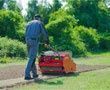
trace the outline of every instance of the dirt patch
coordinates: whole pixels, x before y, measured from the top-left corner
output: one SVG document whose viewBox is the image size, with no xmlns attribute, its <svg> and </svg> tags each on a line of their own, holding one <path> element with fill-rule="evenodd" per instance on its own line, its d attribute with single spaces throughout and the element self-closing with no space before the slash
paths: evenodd
<svg viewBox="0 0 110 90">
<path fill-rule="evenodd" d="M 86 72 L 96 70 L 103 69 L 109 67 L 110 67 L 110 65 L 87 65 L 80 64 L 76 66 L 78 67 L 77 68 L 76 72 L 80 72 L 78 73 L 82 72 Z"/>
<path fill-rule="evenodd" d="M 0 68 L 0 80 L 4 80 L 9 79 L 19 78 L 24 76 L 24 66 L 22 65 L 11 65 L 13 66 L 3 67 L 5 68 Z"/>
<path fill-rule="evenodd" d="M 8 67 L 2 68 L 0 70 L 0 80 L 12 79 L 17 78 L 24 77 L 24 72 L 25 66 L 21 65 L 13 65 Z M 77 65 L 77 71 L 75 72 L 84 72 L 96 70 L 105 68 L 110 67 L 110 65 Z"/>
</svg>

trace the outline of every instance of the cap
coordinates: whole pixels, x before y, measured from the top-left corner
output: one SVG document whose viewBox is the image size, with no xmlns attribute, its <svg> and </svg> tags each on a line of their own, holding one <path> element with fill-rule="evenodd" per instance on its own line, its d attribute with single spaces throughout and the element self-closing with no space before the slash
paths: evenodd
<svg viewBox="0 0 110 90">
<path fill-rule="evenodd" d="M 40 18 L 42 17 L 38 14 L 36 14 L 35 17 L 35 19 Z"/>
</svg>

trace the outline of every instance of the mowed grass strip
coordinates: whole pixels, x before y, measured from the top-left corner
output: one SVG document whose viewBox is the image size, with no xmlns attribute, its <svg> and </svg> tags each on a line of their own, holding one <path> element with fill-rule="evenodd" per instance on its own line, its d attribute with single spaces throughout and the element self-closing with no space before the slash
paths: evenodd
<svg viewBox="0 0 110 90">
<path fill-rule="evenodd" d="M 106 52 L 102 53 L 89 55 L 86 57 L 74 58 L 74 57 L 73 55 L 73 59 L 76 64 L 80 64 L 95 65 L 100 65 L 101 64 L 110 65 L 110 52 Z M 0 58 L 0 69 L 2 67 L 6 67 L 12 65 L 17 65 L 15 64 L 20 65 L 25 65 L 27 63 L 27 59 L 25 57 L 25 59 L 17 57 L 13 58 L 7 57 L 2 57 L 4 58 Z M 36 60 L 36 64 L 37 62 L 39 60 Z"/>
<path fill-rule="evenodd" d="M 69 76 L 61 77 L 54 79 L 46 80 L 37 82 L 33 84 L 23 86 L 14 88 L 11 90 L 110 90 L 110 68 L 108 68 L 106 69 L 98 70 L 84 73 L 76 74 Z"/>
<path fill-rule="evenodd" d="M 6 67 L 8 68 L 8 66 L 19 65 L 25 65 L 27 61 L 25 60 L 27 59 L 20 58 L 18 57 L 14 58 L 6 57 L 2 57 L 4 58 L 0 58 L 0 69 Z"/>
<path fill-rule="evenodd" d="M 108 53 L 104 53 L 96 54 L 91 56 L 91 55 L 87 57 L 75 58 L 73 58 L 74 62 L 78 64 L 82 64 L 91 65 L 110 65 L 110 52 L 106 52 Z"/>
</svg>

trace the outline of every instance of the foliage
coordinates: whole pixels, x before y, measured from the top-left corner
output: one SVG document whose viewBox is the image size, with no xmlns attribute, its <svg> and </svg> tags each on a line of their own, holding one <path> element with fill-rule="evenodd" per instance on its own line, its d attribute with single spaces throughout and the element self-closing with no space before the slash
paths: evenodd
<svg viewBox="0 0 110 90">
<path fill-rule="evenodd" d="M 87 28 L 83 26 L 76 26 L 73 31 L 74 32 L 78 33 L 79 36 L 85 44 L 86 47 L 88 51 L 97 51 L 99 48 L 99 40 L 100 38 L 98 34 L 95 29 L 89 28 Z"/>
<path fill-rule="evenodd" d="M 101 36 L 100 41 L 100 49 L 103 50 L 107 51 L 110 50 L 110 34 L 105 34 Z"/>
<path fill-rule="evenodd" d="M 99 40 L 100 38 L 98 34 L 95 29 L 89 28 L 87 28 L 83 26 L 77 26 L 77 21 L 74 17 L 70 15 L 66 12 L 62 10 L 60 10 L 51 15 L 49 22 L 50 23 L 46 25 L 48 26 L 46 26 L 50 36 L 51 43 L 55 45 L 55 49 L 56 48 L 60 50 L 71 50 L 75 56 L 80 55 L 86 55 L 87 51 L 95 51 L 99 50 Z"/>
<path fill-rule="evenodd" d="M 58 0 L 53 0 L 53 4 L 51 8 L 52 10 L 52 12 L 58 11 L 60 9 L 62 5 L 60 1 Z"/>
<path fill-rule="evenodd" d="M 16 65 L 14 64 L 19 65 L 24 65 L 26 62 L 26 58 L 18 57 L 9 57 L 3 56 L 5 57 L 0 57 L 0 67 L 8 67 L 10 65 Z"/>
<path fill-rule="evenodd" d="M 69 15 L 64 11 L 62 10 L 60 10 L 51 15 L 49 22 L 46 27 L 48 31 L 51 38 L 51 43 L 56 46 L 54 47 L 59 50 L 70 50 L 74 53 L 72 54 L 76 56 L 80 55 L 84 55 L 86 54 L 86 50 L 85 45 L 82 41 L 81 43 L 81 39 L 77 37 L 77 34 L 73 32 L 73 27 L 77 24 L 77 20 L 73 17 Z M 63 18 L 62 16 L 63 14 Z"/>
<path fill-rule="evenodd" d="M 39 9 L 38 8 L 38 0 L 30 0 L 28 3 L 27 18 L 26 17 L 27 21 L 29 21 L 33 19 L 36 14 L 38 14 Z"/>
<path fill-rule="evenodd" d="M 21 13 L 21 11 L 18 7 L 16 3 L 16 0 L 8 0 L 7 3 L 8 8 L 7 6 L 8 10 L 17 11 Z"/>
<path fill-rule="evenodd" d="M 51 6 L 47 3 L 44 4 L 46 5 L 40 4 L 39 3 L 38 10 L 38 14 L 39 14 L 42 16 L 42 20 L 44 24 L 47 24 L 49 20 L 49 17 L 51 16 L 49 16 L 52 10 L 51 11 Z"/>
<path fill-rule="evenodd" d="M 74 14 L 76 18 L 80 20 L 79 21 L 78 24 L 81 25 L 83 25 L 87 27 L 91 27 L 97 29 L 99 33 L 100 32 L 110 32 L 110 11 L 105 4 L 105 1 L 103 0 L 67 0 L 69 4 L 68 7 L 69 5 L 69 14 L 70 12 L 73 16 Z"/>
<path fill-rule="evenodd" d="M 76 24 L 77 26 L 77 21 L 74 16 L 69 15 L 65 10 L 60 9 L 60 10 L 55 12 L 51 14 L 51 16 L 49 20 L 49 23 L 52 22 L 54 23 L 55 21 L 60 22 L 62 20 L 64 23 L 64 25 L 62 25 L 63 30 L 65 28 L 73 28 Z"/>
<path fill-rule="evenodd" d="M 4 58 L 0 58 L 0 63 L 2 64 L 11 63 L 12 62 L 12 58 L 8 57 L 2 57 Z"/>
<path fill-rule="evenodd" d="M 26 19 L 28 21 L 32 20 L 35 14 L 39 14 L 43 17 L 42 20 L 43 20 L 47 30 L 48 30 L 49 34 L 50 41 L 54 48 L 58 50 L 70 50 L 74 53 L 72 54 L 76 56 L 87 55 L 85 54 L 89 51 L 90 53 L 91 51 L 95 52 L 99 50 L 110 50 L 110 36 L 109 38 L 110 28 L 110 11 L 105 4 L 104 0 L 53 0 L 53 4 L 50 4 L 45 0 L 40 1 L 43 3 L 39 3 L 38 0 L 29 0 Z M 17 39 L 21 41 L 24 41 L 24 24 L 25 22 L 22 17 L 19 9 L 16 4 L 16 0 L 10 0 L 6 1 L 7 5 L 7 10 L 0 10 L 0 36 L 3 37 L 7 36 L 7 38 Z M 68 5 L 64 8 L 62 10 L 62 3 L 65 1 L 67 1 Z M 3 8 L 4 0 L 0 0 L 0 9 L 2 9 Z M 107 34 L 109 35 L 103 35 L 102 35 L 102 33 Z M 5 51 L 2 52 L 5 54 Z M 99 35 L 98 33 L 100 33 L 100 37 Z"/>
<path fill-rule="evenodd" d="M 1 38 L 0 39 L 0 57 L 5 57 L 3 56 L 10 57 L 26 57 L 26 47 L 23 43 L 16 40 L 12 40 L 5 37 Z"/>
<path fill-rule="evenodd" d="M 27 13 L 26 20 L 28 21 L 33 20 L 33 19 L 36 14 L 40 14 L 42 18 L 42 22 L 43 20 L 44 24 L 47 24 L 49 19 L 49 16 L 51 12 L 51 8 L 50 3 L 49 5 L 46 1 L 44 6 L 43 3 L 39 4 L 38 5 L 38 1 L 36 0 L 31 0 L 30 2 L 29 0 Z"/>
<path fill-rule="evenodd" d="M 21 39 L 20 33 L 21 33 L 25 32 L 23 31 L 24 25 L 24 21 L 22 16 L 21 16 L 16 12 L 5 10 L 0 10 L 1 14 L 0 12 L 0 36 L 4 37 L 5 36 L 6 36 L 10 38 L 17 39 Z"/>
<path fill-rule="evenodd" d="M 62 37 L 60 36 L 64 34 L 68 31 L 65 29 L 69 29 L 73 27 L 77 24 L 77 20 L 73 17 L 69 15 L 64 11 L 62 10 L 60 10 L 52 14 L 51 15 L 49 21 L 49 22 L 46 26 L 46 27 L 48 31 L 50 36 L 54 37 L 55 40 L 53 41 L 58 41 L 59 39 L 59 37 Z M 64 17 L 61 16 L 64 15 Z"/>
<path fill-rule="evenodd" d="M 28 4 L 28 8 L 26 20 L 29 21 L 33 19 L 36 14 L 40 14 L 42 17 L 42 21 L 43 19 L 44 24 L 47 24 L 51 13 L 52 13 L 60 9 L 62 5 L 59 0 L 53 0 L 53 4 L 52 5 L 47 2 L 46 0 L 42 1 L 42 3 L 38 3 L 38 0 L 30 0 Z"/>
<path fill-rule="evenodd" d="M 3 8 L 4 0 L 0 0 L 0 9 L 2 9 Z"/>
</svg>

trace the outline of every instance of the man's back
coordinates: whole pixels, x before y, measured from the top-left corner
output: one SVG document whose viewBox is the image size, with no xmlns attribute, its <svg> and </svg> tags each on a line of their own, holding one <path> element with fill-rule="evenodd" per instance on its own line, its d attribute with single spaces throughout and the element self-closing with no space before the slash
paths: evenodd
<svg viewBox="0 0 110 90">
<path fill-rule="evenodd" d="M 25 36 L 27 38 L 33 38 L 38 39 L 39 36 L 41 31 L 41 22 L 37 20 L 32 20 L 34 21 L 29 22 L 26 27 L 26 31 Z"/>
</svg>

